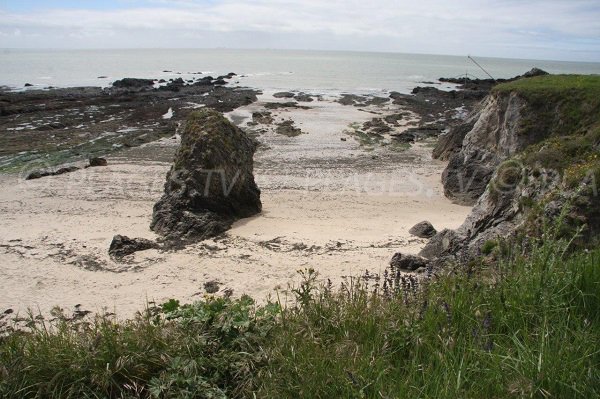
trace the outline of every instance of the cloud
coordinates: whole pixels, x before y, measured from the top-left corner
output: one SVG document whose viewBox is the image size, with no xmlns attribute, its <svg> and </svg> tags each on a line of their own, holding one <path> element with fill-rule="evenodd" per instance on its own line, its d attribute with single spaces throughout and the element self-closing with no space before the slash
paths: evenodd
<svg viewBox="0 0 600 399">
<path fill-rule="evenodd" d="M 459 4 L 438 0 L 405 1 L 393 0 L 303 0 L 211 0 L 152 0 L 140 1 L 121 1 L 129 7 L 107 10 L 57 8 L 24 12 L 0 12 L 0 31 L 7 32 L 18 28 L 23 33 L 20 38 L 3 38 L 6 47 L 154 47 L 171 43 L 175 47 L 211 47 L 215 46 L 267 48 L 271 47 L 447 53 L 529 58 L 583 59 L 600 61 L 600 7 L 595 0 L 545 0 L 521 1 L 505 0 L 463 1 Z M 29 35 L 45 33 L 45 42 L 34 41 Z M 196 40 L 212 40 L 200 43 Z"/>
</svg>

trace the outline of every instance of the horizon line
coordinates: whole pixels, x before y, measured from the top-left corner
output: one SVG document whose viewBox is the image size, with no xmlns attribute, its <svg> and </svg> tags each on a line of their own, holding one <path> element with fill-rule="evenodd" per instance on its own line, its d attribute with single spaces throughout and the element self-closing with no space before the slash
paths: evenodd
<svg viewBox="0 0 600 399">
<path fill-rule="evenodd" d="M 467 58 L 470 56 L 479 58 L 524 61 L 561 62 L 568 63 L 593 64 L 600 64 L 600 60 L 596 61 L 580 61 L 565 59 L 520 58 L 479 55 L 468 53 L 463 55 L 444 53 L 424 53 L 378 50 L 380 51 L 366 50 L 343 50 L 309 49 L 305 48 L 299 49 L 273 48 L 247 48 L 225 47 L 90 47 L 86 48 L 72 47 L 0 47 L 0 51 L 8 51 L 12 50 L 23 51 L 93 51 L 156 50 L 170 50 L 174 51 L 183 50 L 207 50 L 246 51 L 271 51 L 292 52 L 296 51 L 305 52 L 353 53 L 374 54 L 410 55 L 425 56 L 434 56 L 455 57 L 459 58 L 463 57 Z"/>
</svg>

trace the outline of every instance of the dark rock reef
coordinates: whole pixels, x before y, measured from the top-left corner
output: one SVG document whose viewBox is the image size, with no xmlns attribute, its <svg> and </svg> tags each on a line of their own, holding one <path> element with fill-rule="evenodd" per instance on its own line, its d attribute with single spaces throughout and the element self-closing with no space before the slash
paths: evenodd
<svg viewBox="0 0 600 399">
<path fill-rule="evenodd" d="M 262 208 L 259 190 L 254 180 L 253 171 L 253 157 L 257 144 L 242 131 L 217 112 L 209 109 L 191 113 L 181 136 L 181 144 L 177 152 L 174 163 L 167 175 L 164 196 L 155 204 L 151 228 L 173 245 L 202 240 L 219 235 L 229 229 L 234 221 L 260 213 Z"/>
<path fill-rule="evenodd" d="M 83 87 L 42 90 L 33 89 L 21 92 L 0 91 L 0 160 L 3 171 L 41 163 L 50 167 L 88 158 L 106 155 L 124 148 L 135 147 L 165 137 L 173 136 L 177 128 L 195 108 L 202 107 L 212 108 L 220 112 L 228 112 L 257 100 L 255 90 L 223 86 L 210 76 L 203 76 L 190 83 L 178 78 L 158 87 L 154 86 L 155 81 L 150 79 L 127 78 L 114 82 L 110 88 Z M 231 74 L 222 77 L 227 79 Z"/>
</svg>

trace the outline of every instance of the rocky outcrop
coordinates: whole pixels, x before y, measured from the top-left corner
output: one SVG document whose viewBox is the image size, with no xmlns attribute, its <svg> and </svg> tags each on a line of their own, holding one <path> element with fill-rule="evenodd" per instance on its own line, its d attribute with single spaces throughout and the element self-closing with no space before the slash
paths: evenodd
<svg viewBox="0 0 600 399">
<path fill-rule="evenodd" d="M 501 162 L 520 152 L 530 145 L 540 141 L 551 134 L 551 128 L 545 123 L 535 123 L 539 127 L 534 134 L 523 134 L 523 126 L 537 120 L 536 110 L 531 107 L 521 95 L 511 92 L 494 92 L 484 100 L 479 109 L 474 113 L 462 124 L 454 128 L 438 145 L 434 151 L 434 157 L 443 158 L 448 157 L 449 163 L 443 173 L 442 179 L 446 196 L 455 202 L 466 205 L 473 205 L 485 190 L 495 170 Z"/>
<path fill-rule="evenodd" d="M 261 211 L 260 191 L 255 183 L 253 173 L 253 157 L 257 144 L 242 131 L 217 112 L 208 109 L 192 113 L 181 135 L 181 144 L 177 152 L 174 164 L 168 173 L 164 196 L 155 204 L 151 228 L 171 242 L 181 241 L 185 242 L 202 240 L 219 235 L 229 229 L 234 221 L 255 215 Z"/>
<path fill-rule="evenodd" d="M 454 199 L 474 201 L 473 211 L 457 230 L 442 230 L 433 237 L 419 254 L 434 263 L 445 264 L 449 260 L 465 261 L 482 255 L 482 247 L 489 241 L 530 236 L 541 237 L 544 223 L 559 219 L 563 220 L 560 233 L 570 240 L 577 235 L 574 244 L 585 246 L 600 241 L 600 201 L 596 186 L 600 173 L 600 160 L 597 153 L 600 140 L 600 98 L 598 77 L 550 76 L 498 86 L 483 103 L 479 111 L 468 119 L 462 128 L 451 131 L 450 135 L 465 136 L 457 150 L 457 138 L 452 145 L 444 143 L 445 151 L 450 154 L 450 162 L 442 178 L 447 194 Z M 467 183 L 462 193 L 457 189 L 461 180 Z"/>
<path fill-rule="evenodd" d="M 432 156 L 434 159 L 438 159 L 446 161 L 459 152 L 462 148 L 462 144 L 466 135 L 471 131 L 479 118 L 479 114 L 481 110 L 477 105 L 474 109 L 463 122 L 450 128 L 448 132 L 440 135 L 437 143 L 432 152 Z"/>
<path fill-rule="evenodd" d="M 482 246 L 487 242 L 511 236 L 528 221 L 531 215 L 531 204 L 543 204 L 546 196 L 560 186 L 561 180 L 560 176 L 556 171 L 525 167 L 520 164 L 513 164 L 508 163 L 497 170 L 493 175 L 491 185 L 478 200 L 465 222 L 456 230 L 444 230 L 433 237 L 418 255 L 429 259 L 446 258 L 472 259 L 480 255 Z M 547 212 L 546 205 L 541 212 Z"/>
</svg>

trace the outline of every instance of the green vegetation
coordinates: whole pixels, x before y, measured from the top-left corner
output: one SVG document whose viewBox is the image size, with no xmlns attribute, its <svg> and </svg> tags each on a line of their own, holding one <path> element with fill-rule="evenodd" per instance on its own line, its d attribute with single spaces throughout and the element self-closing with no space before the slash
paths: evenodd
<svg viewBox="0 0 600 399">
<path fill-rule="evenodd" d="M 403 152 L 411 148 L 411 144 L 402 142 L 401 142 L 392 138 L 391 140 L 378 133 L 374 133 L 363 130 L 363 126 L 359 123 L 355 122 L 349 125 L 349 129 L 343 131 L 354 138 L 365 151 L 374 151 L 379 146 L 386 147 L 392 151 L 399 152 Z"/>
<path fill-rule="evenodd" d="M 588 171 L 600 172 L 599 146 L 600 140 L 600 76 L 580 75 L 549 75 L 514 81 L 496 86 L 492 92 L 508 94 L 515 93 L 526 100 L 528 112 L 520 129 L 521 134 L 531 137 L 533 142 L 542 141 L 527 148 L 522 157 L 526 165 L 534 165 L 553 169 L 566 174 L 570 183 L 575 184 L 583 178 Z"/>
<path fill-rule="evenodd" d="M 183 306 L 173 300 L 132 320 L 120 323 L 109 317 L 98 317 L 90 322 L 59 319 L 53 323 L 31 320 L 31 331 L 7 334 L 0 340 L 0 397 L 212 398 L 237 397 L 258 398 L 444 398 L 521 397 L 588 398 L 600 396 L 600 250 L 568 254 L 569 241 L 554 238 L 558 229 L 547 229 L 544 240 L 528 244 L 527 248 L 498 244 L 503 250 L 494 252 L 498 258 L 490 258 L 465 266 L 458 266 L 440 278 L 430 276 L 418 281 L 388 269 L 383 276 L 348 281 L 340 290 L 318 285 L 316 273 L 306 270 L 303 283 L 294 291 L 298 304 L 286 308 L 274 303 L 256 307 L 250 299 L 210 299 Z"/>
<path fill-rule="evenodd" d="M 484 244 L 481 249 L 481 253 L 486 256 L 491 254 L 498 246 L 498 241 L 494 240 L 489 240 L 484 243 Z"/>
<path fill-rule="evenodd" d="M 545 214 L 545 206 L 563 203 L 567 197 L 572 197 L 573 209 L 563 227 L 563 234 L 568 236 L 585 224 L 585 229 L 577 244 L 588 245 L 599 237 L 600 231 L 597 227 L 600 216 L 600 203 L 597 192 L 600 181 L 600 76 L 564 75 L 551 75 L 519 80 L 496 86 L 492 91 L 506 95 L 517 95 L 525 100 L 521 113 L 522 121 L 518 131 L 525 144 L 531 143 L 525 150 L 500 165 L 495 176 L 490 183 L 490 194 L 493 201 L 498 204 L 501 192 L 510 193 L 516 188 L 537 196 L 536 200 L 524 197 L 519 198 L 519 205 L 526 213 L 527 222 L 524 229 L 536 235 L 542 227 L 541 221 Z"/>
</svg>

